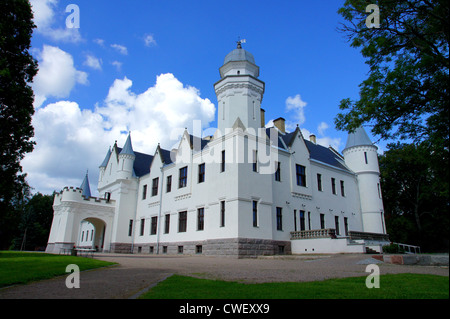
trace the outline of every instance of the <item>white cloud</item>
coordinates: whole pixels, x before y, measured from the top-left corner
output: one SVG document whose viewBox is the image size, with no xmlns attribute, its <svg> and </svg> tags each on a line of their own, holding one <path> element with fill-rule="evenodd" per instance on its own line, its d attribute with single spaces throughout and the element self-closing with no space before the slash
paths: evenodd
<svg viewBox="0 0 450 319">
<path fill-rule="evenodd" d="M 117 71 L 121 71 L 122 65 L 124 63 L 117 61 L 113 61 L 111 64 L 115 67 Z"/>
<path fill-rule="evenodd" d="M 86 59 L 83 64 L 93 69 L 100 70 L 102 69 L 101 64 L 102 66 L 102 60 L 90 54 L 89 53 L 86 57 Z"/>
<path fill-rule="evenodd" d="M 70 54 L 60 49 L 60 48 L 47 45 L 44 45 L 43 50 L 38 54 L 39 58 L 39 70 L 32 85 L 35 95 L 35 108 L 40 107 L 48 97 L 65 98 L 69 97 L 71 91 L 77 83 L 86 85 L 88 82 L 88 73 L 80 71 L 75 68 L 73 58 Z"/>
<path fill-rule="evenodd" d="M 76 102 L 60 101 L 38 109 L 33 117 L 36 145 L 34 151 L 26 156 L 22 163 L 24 171 L 28 173 L 28 183 L 38 191 L 48 194 L 65 186 L 80 186 L 83 176 L 88 168 L 91 185 L 91 190 L 95 193 L 98 177 L 98 167 L 103 160 L 108 148 L 116 139 L 121 147 L 124 143 L 129 129 L 132 133 L 133 147 L 135 151 L 153 154 L 158 142 L 165 148 L 171 148 L 177 141 L 170 139 L 171 131 L 186 127 L 192 132 L 193 120 L 201 120 L 203 129 L 215 118 L 215 106 L 207 99 L 202 99 L 199 92 L 196 88 L 184 85 L 171 74 L 161 74 L 157 79 L 155 85 L 140 94 L 132 92 L 132 81 L 126 78 L 114 80 L 104 101 L 93 110 L 82 110 Z"/>
<path fill-rule="evenodd" d="M 326 133 L 325 132 L 329 127 L 327 123 L 323 122 L 321 122 L 318 127 L 317 129 L 320 135 L 322 136 Z"/>
<path fill-rule="evenodd" d="M 153 35 L 149 34 L 150 35 L 145 35 L 144 40 L 145 45 L 148 47 L 152 46 L 153 45 L 157 45 L 156 40 L 155 40 Z"/>
<path fill-rule="evenodd" d="M 286 123 L 286 128 L 289 130 L 294 130 L 297 124 L 302 125 L 305 121 L 304 109 L 307 105 L 307 103 L 302 100 L 300 94 L 295 95 L 297 96 L 292 97 L 288 97 L 285 102 L 286 104 L 286 112 L 293 112 L 293 115 L 290 117 L 294 120 L 287 120 Z"/>
<path fill-rule="evenodd" d="M 103 39 L 97 38 L 92 41 L 100 46 L 104 47 L 105 43 L 105 40 Z"/>
<path fill-rule="evenodd" d="M 70 42 L 76 43 L 83 40 L 80 33 L 78 28 L 67 28 L 65 24 L 65 20 L 66 16 L 62 15 L 59 19 L 56 19 L 55 12 L 58 4 L 58 0 L 30 0 L 30 1 L 34 15 L 34 21 L 37 27 L 36 30 L 39 33 L 55 41 Z M 55 27 L 54 24 L 59 22 L 64 25 L 62 28 Z"/>
<path fill-rule="evenodd" d="M 111 44 L 111 47 L 118 51 L 119 53 L 123 55 L 127 55 L 128 54 L 128 50 L 127 47 L 123 46 L 124 45 L 115 44 Z"/>
</svg>

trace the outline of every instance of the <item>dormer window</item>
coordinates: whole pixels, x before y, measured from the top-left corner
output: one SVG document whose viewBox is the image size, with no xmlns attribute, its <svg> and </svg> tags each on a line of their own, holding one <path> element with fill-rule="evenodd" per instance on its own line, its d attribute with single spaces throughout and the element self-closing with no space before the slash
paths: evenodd
<svg viewBox="0 0 450 319">
<path fill-rule="evenodd" d="M 238 70 L 237 73 L 237 75 L 240 75 L 240 70 Z"/>
</svg>

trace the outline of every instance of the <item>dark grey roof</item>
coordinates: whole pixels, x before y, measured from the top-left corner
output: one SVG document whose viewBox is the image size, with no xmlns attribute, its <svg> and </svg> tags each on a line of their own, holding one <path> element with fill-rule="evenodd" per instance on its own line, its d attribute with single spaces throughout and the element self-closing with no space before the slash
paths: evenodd
<svg viewBox="0 0 450 319">
<path fill-rule="evenodd" d="M 129 134 L 126 141 L 124 146 L 121 152 L 119 153 L 122 154 L 135 155 L 135 154 L 132 147 L 131 138 L 131 134 Z"/>
<path fill-rule="evenodd" d="M 140 177 L 149 173 L 150 171 L 150 165 L 153 159 L 153 156 L 147 154 L 136 152 L 134 152 L 135 156 L 134 164 L 133 166 L 134 172 L 137 177 Z M 118 147 L 119 154 L 122 150 L 122 149 Z"/>
<path fill-rule="evenodd" d="M 111 148 L 109 148 L 107 154 L 104 159 L 102 163 L 99 167 L 106 167 L 108 163 L 109 159 L 111 155 Z"/>
<path fill-rule="evenodd" d="M 310 158 L 330 165 L 348 171 L 348 168 L 344 165 L 342 163 L 338 155 L 329 148 L 316 144 L 307 140 L 304 140 L 310 154 Z"/>
<path fill-rule="evenodd" d="M 209 142 L 209 140 L 202 139 L 193 135 L 189 134 L 190 139 L 190 143 L 191 147 L 194 151 L 198 151 L 202 150 L 206 147 Z"/>
<path fill-rule="evenodd" d="M 87 172 L 82 183 L 80 187 L 82 190 L 82 196 L 87 198 L 91 197 L 91 193 L 89 183 L 88 175 Z"/>
<path fill-rule="evenodd" d="M 353 133 L 349 133 L 346 144 L 345 149 L 350 147 L 368 145 L 373 145 L 373 144 L 363 127 L 358 127 Z"/>
</svg>

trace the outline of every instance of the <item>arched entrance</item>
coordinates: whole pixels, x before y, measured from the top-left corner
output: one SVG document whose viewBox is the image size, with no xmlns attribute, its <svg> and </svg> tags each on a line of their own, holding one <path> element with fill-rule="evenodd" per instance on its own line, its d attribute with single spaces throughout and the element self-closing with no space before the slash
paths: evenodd
<svg viewBox="0 0 450 319">
<path fill-rule="evenodd" d="M 89 217 L 82 220 L 80 224 L 78 238 L 77 243 L 77 247 L 94 249 L 100 252 L 104 250 L 105 246 L 106 222 L 101 219 L 93 217 Z"/>
</svg>

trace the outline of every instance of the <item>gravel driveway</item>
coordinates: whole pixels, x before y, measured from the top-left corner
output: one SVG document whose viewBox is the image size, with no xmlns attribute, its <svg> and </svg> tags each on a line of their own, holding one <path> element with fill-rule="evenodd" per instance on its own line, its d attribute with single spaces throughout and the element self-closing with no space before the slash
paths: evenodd
<svg viewBox="0 0 450 319">
<path fill-rule="evenodd" d="M 228 280 L 246 282 L 276 282 L 287 281 L 294 282 L 324 280 L 325 279 L 369 275 L 365 271 L 366 265 L 376 261 L 369 255 L 358 254 L 338 255 L 292 256 L 252 259 L 240 259 L 221 257 L 190 256 L 133 255 L 121 254 L 98 254 L 95 258 L 118 263 L 120 265 L 89 271 L 85 271 L 80 274 L 80 289 L 68 289 L 65 285 L 66 275 L 52 279 L 0 289 L 0 299 L 17 298 L 38 299 L 81 298 L 86 299 L 109 298 L 133 298 L 149 287 L 173 274 L 189 275 L 201 278 Z M 380 263 L 380 274 L 397 273 L 410 273 L 433 274 L 445 276 L 449 275 L 449 267 L 399 265 Z"/>
</svg>

